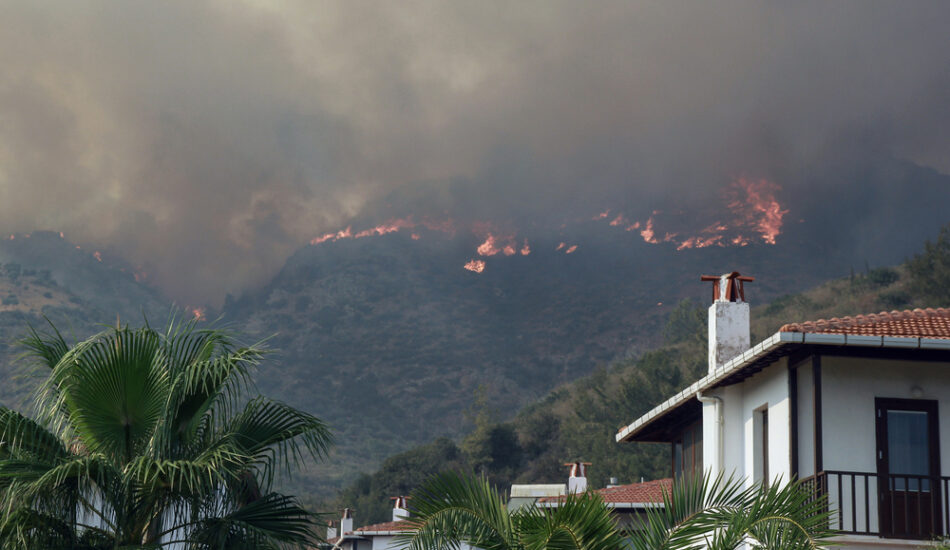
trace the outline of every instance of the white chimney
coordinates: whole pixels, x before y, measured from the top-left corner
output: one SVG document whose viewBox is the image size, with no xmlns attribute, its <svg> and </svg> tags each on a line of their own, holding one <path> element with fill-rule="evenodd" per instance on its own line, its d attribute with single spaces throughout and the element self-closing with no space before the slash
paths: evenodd
<svg viewBox="0 0 950 550">
<path fill-rule="evenodd" d="M 353 532 L 353 522 L 352 511 L 348 508 L 344 508 L 342 518 L 340 524 L 340 536 L 342 536 Z"/>
<path fill-rule="evenodd" d="M 404 496 L 391 497 L 394 502 L 392 517 L 393 522 L 400 521 L 409 518 L 410 514 L 408 508 L 407 502 L 409 497 Z"/>
<path fill-rule="evenodd" d="M 755 278 L 742 276 L 737 272 L 717 276 L 702 276 L 700 280 L 713 282 L 713 302 L 708 311 L 708 369 L 710 373 L 751 347 L 749 306 L 744 299 L 744 282 L 753 282 Z"/>
<path fill-rule="evenodd" d="M 326 535 L 326 539 L 328 540 L 337 537 L 337 529 L 333 526 L 333 522 L 331 521 L 332 522 L 328 522 Z"/>
<path fill-rule="evenodd" d="M 592 463 L 580 462 L 574 462 L 570 463 L 566 463 L 565 466 L 571 466 L 569 481 L 568 479 L 568 493 L 579 493 L 586 492 L 588 486 L 586 474 L 586 468 Z"/>
</svg>

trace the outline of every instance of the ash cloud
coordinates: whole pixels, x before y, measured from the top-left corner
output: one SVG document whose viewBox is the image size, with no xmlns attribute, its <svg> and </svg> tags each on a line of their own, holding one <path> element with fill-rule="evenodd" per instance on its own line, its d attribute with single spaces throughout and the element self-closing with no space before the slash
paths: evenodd
<svg viewBox="0 0 950 550">
<path fill-rule="evenodd" d="M 270 276 L 296 247 L 362 213 L 366 205 L 418 182 L 468 181 L 478 192 L 463 193 L 469 212 L 532 213 L 613 203 L 641 204 L 681 197 L 700 203 L 738 174 L 776 178 L 788 191 L 811 162 L 839 149 L 894 156 L 950 173 L 950 32 L 950 5 L 942 2 L 762 2 L 758 3 L 632 2 L 346 2 L 116 2 L 3 2 L 0 36 L 0 231 L 61 230 L 74 240 L 104 243 L 148 270 L 150 279 L 182 303 L 214 303 Z"/>
</svg>

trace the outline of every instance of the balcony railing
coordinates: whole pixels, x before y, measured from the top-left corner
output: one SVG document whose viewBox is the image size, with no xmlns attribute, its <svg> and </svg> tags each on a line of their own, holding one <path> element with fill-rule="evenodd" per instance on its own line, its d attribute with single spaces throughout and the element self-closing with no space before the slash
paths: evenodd
<svg viewBox="0 0 950 550">
<path fill-rule="evenodd" d="M 945 535 L 950 524 L 950 477 L 939 477 L 908 475 L 880 475 L 876 473 L 841 471 L 823 471 L 816 475 L 803 479 L 803 483 L 812 488 L 816 495 L 827 495 L 828 506 L 834 511 L 831 527 L 839 533 L 885 537 L 926 540 Z"/>
</svg>

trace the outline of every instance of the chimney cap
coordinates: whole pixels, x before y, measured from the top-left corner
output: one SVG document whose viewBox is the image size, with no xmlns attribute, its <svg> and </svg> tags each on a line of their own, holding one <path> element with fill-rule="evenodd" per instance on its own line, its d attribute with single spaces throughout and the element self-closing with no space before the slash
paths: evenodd
<svg viewBox="0 0 950 550">
<path fill-rule="evenodd" d="M 708 275 L 701 275 L 701 281 L 706 282 L 713 282 L 712 289 L 712 298 L 713 302 L 719 301 L 734 302 L 744 302 L 744 283 L 755 281 L 754 277 L 748 276 L 743 276 L 738 272 L 731 272 L 720 276 Z"/>
</svg>

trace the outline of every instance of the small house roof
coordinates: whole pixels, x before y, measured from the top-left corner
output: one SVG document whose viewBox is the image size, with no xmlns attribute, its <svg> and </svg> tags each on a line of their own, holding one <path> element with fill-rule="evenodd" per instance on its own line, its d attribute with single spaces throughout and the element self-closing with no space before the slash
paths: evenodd
<svg viewBox="0 0 950 550">
<path fill-rule="evenodd" d="M 669 478 L 609 487 L 594 491 L 601 496 L 609 508 L 633 508 L 659 504 L 663 503 L 663 495 L 671 490 L 673 480 Z M 555 507 L 565 500 L 566 496 L 540 498 L 538 504 L 543 507 Z"/>
</svg>

